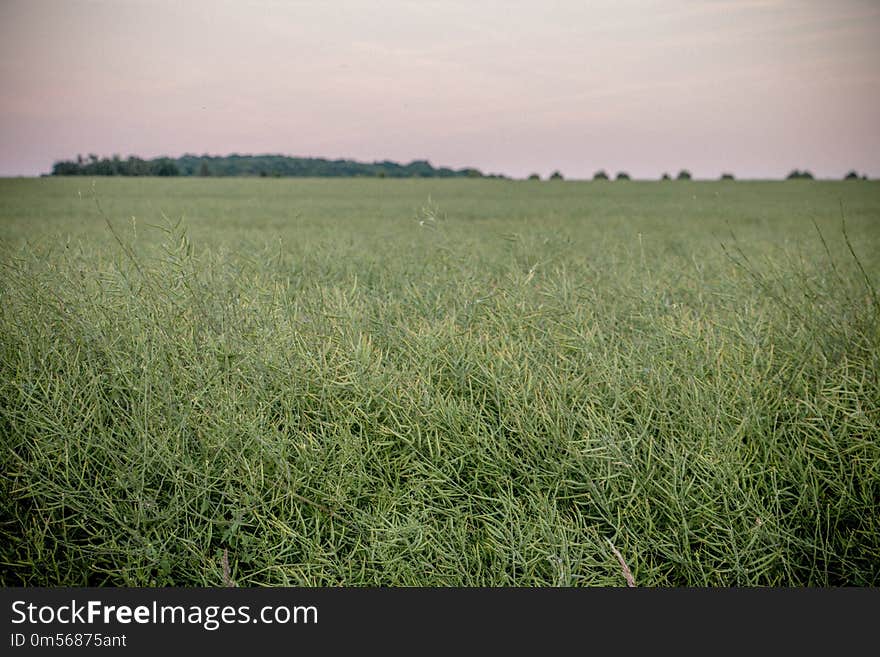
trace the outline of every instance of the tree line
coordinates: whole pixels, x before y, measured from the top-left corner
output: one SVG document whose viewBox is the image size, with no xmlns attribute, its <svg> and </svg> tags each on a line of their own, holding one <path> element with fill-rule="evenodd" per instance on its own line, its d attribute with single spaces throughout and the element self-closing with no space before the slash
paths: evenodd
<svg viewBox="0 0 880 657">
<path fill-rule="evenodd" d="M 416 160 L 406 164 L 389 161 L 367 163 L 344 159 L 306 158 L 277 155 L 238 155 L 218 156 L 186 154 L 178 158 L 161 157 L 145 159 L 134 156 L 123 159 L 118 156 L 100 158 L 96 155 L 92 154 L 85 157 L 79 154 L 75 160 L 64 160 L 53 163 L 52 175 L 63 176 L 85 175 L 90 176 L 186 176 L 219 177 L 242 176 L 273 177 L 357 177 L 402 178 L 427 177 L 506 178 L 500 175 L 486 174 L 475 168 L 454 169 L 445 167 L 436 168 L 424 160 Z"/>
<path fill-rule="evenodd" d="M 787 180 L 803 179 L 810 180 L 814 179 L 813 174 L 808 170 L 803 170 L 794 169 L 786 177 Z M 859 174 L 854 170 L 850 170 L 843 178 L 843 180 L 868 180 L 867 174 Z M 592 179 L 596 181 L 606 180 L 610 180 L 611 176 L 604 170 L 599 170 L 593 175 Z M 692 174 L 686 169 L 682 169 L 677 173 L 676 180 L 692 180 Z M 620 180 L 629 180 L 631 179 L 628 173 L 621 171 L 616 173 L 613 179 Z M 558 170 L 549 175 L 549 180 L 564 180 L 563 175 Z M 735 180 L 735 176 L 731 173 L 721 173 L 720 180 Z M 533 173 L 527 177 L 530 180 L 541 180 L 539 173 Z M 666 181 L 672 179 L 669 173 L 665 172 L 661 175 L 660 180 Z"/>
<path fill-rule="evenodd" d="M 226 177 L 250 176 L 267 177 L 353 177 L 406 178 L 421 177 L 509 178 L 503 175 L 486 174 L 475 168 L 454 169 L 446 167 L 435 168 L 427 160 L 415 160 L 406 165 L 391 161 L 367 163 L 344 159 L 307 158 L 278 155 L 238 155 L 218 156 L 186 154 L 178 158 L 162 157 L 147 159 L 133 156 L 123 159 L 116 155 L 109 158 L 90 154 L 85 157 L 78 155 L 76 159 L 58 161 L 53 164 L 52 175 L 61 176 L 85 175 L 90 176 L 181 176 Z M 815 178 L 809 170 L 794 169 L 785 178 L 789 180 L 803 179 L 810 180 Z M 851 170 L 844 176 L 843 180 L 867 180 L 867 176 Z M 686 169 L 681 169 L 676 176 L 675 180 L 691 180 L 693 175 Z M 610 180 L 611 176 L 603 169 L 593 174 L 593 180 Z M 617 180 L 631 180 L 628 173 L 619 170 L 613 177 Z M 558 169 L 549 176 L 549 180 L 565 180 Z M 720 180 L 735 180 L 734 174 L 722 172 Z M 528 176 L 528 180 L 541 180 L 540 174 L 534 173 Z M 673 180 L 669 173 L 663 173 L 660 180 Z"/>
</svg>

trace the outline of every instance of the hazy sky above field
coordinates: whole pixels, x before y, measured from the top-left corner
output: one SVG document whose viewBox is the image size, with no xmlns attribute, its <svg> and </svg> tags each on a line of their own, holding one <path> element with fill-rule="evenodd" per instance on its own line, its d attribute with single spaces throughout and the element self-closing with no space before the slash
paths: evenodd
<svg viewBox="0 0 880 657">
<path fill-rule="evenodd" d="M 123 0 L 0 0 L 0 176 L 49 172 L 54 161 L 92 152 L 102 156 L 259 153 L 352 158 L 366 161 L 427 159 L 436 166 L 471 167 L 517 177 L 560 170 L 568 178 L 590 177 L 598 168 L 649 178 L 684 168 L 705 179 L 729 170 L 739 177 L 782 177 L 793 168 L 808 168 L 817 176 L 838 178 L 852 168 L 880 177 L 880 1 L 766 0 L 439 1 Z"/>
</svg>

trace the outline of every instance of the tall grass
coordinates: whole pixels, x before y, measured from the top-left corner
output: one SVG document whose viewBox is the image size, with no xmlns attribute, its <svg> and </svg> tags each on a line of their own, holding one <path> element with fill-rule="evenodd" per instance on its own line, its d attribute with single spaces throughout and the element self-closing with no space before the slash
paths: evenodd
<svg viewBox="0 0 880 657">
<path fill-rule="evenodd" d="M 634 183 L 554 186 L 545 199 L 524 199 L 516 182 L 381 183 L 388 197 L 361 183 L 310 181 L 295 187 L 306 209 L 230 211 L 243 197 L 217 200 L 233 183 L 213 183 L 220 217 L 185 219 L 157 208 L 132 220 L 110 193 L 99 197 L 106 213 L 87 198 L 46 211 L 47 217 L 70 206 L 84 218 L 76 226 L 41 216 L 41 228 L 25 228 L 5 209 L 0 286 L 0 429 L 4 458 L 0 495 L 0 578 L 5 585 L 269 585 L 586 586 L 877 585 L 880 581 L 880 329 L 876 299 L 877 187 L 859 202 L 843 233 L 836 208 L 839 187 L 813 186 L 815 204 L 798 205 L 781 184 L 725 199 L 731 188 L 683 182 L 671 191 Z M 790 205 L 795 219 L 761 219 L 763 202 L 781 214 Z M 183 183 L 159 182 L 198 209 Z M 252 180 L 247 198 L 281 189 Z"/>
</svg>

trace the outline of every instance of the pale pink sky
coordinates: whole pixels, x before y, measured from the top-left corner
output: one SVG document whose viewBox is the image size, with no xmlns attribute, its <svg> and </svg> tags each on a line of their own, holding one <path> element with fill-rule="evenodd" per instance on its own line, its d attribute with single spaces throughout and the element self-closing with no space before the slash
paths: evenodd
<svg viewBox="0 0 880 657">
<path fill-rule="evenodd" d="M 87 0 L 0 0 L 0 176 L 48 173 L 54 161 L 92 152 L 103 156 L 258 153 L 351 158 L 366 161 L 427 159 L 436 166 L 471 167 L 517 177 L 560 170 L 569 178 L 591 177 L 598 168 L 650 179 L 688 167 L 696 177 L 715 178 L 724 170 L 742 177 L 782 177 L 793 168 L 809 168 L 817 176 L 838 178 L 851 169 L 880 177 L 880 3 L 870 0 L 718 0 L 482 1 Z"/>
</svg>

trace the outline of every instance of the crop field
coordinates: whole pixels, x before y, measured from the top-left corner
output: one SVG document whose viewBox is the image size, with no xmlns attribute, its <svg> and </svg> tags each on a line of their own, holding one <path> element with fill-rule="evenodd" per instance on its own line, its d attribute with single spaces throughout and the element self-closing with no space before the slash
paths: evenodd
<svg viewBox="0 0 880 657">
<path fill-rule="evenodd" d="M 0 579 L 4 585 L 179 586 L 628 586 L 798 586 L 880 586 L 880 182 L 702 182 L 317 179 L 78 178 L 0 179 Z"/>
</svg>

